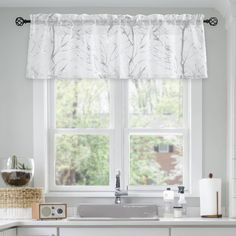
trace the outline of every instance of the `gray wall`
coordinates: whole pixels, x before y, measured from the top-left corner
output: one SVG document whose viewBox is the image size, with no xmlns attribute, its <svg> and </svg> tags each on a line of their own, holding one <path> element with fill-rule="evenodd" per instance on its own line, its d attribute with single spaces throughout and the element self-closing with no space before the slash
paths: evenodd
<svg viewBox="0 0 236 236">
<path fill-rule="evenodd" d="M 225 181 L 226 183 L 226 32 L 224 26 L 224 21 L 220 15 L 215 11 L 211 9 L 171 9 L 139 8 L 74 8 L 0 8 L 0 158 L 7 157 L 13 154 L 31 157 L 33 156 L 33 127 L 32 98 L 33 94 L 32 89 L 32 81 L 25 79 L 25 69 L 27 54 L 27 48 L 29 29 L 29 24 L 22 27 L 17 27 L 14 22 L 16 16 L 21 16 L 28 18 L 30 13 L 48 13 L 52 12 L 67 13 L 86 13 L 90 14 L 95 13 L 133 14 L 172 13 L 204 13 L 207 17 L 215 15 L 219 17 L 220 22 L 217 27 L 211 27 L 206 25 L 205 29 L 206 33 L 208 64 L 209 79 L 203 81 L 203 177 L 207 176 L 209 172 L 212 172 L 218 177 L 222 178 L 224 183 L 223 194 L 223 205 L 226 205 Z M 198 199 L 189 199 L 190 204 L 197 207 L 199 203 Z"/>
</svg>

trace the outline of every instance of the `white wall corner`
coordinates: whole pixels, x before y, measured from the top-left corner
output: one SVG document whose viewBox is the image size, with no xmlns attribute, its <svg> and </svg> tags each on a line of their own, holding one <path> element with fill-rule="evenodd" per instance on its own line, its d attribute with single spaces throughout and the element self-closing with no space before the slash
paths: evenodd
<svg viewBox="0 0 236 236">
<path fill-rule="evenodd" d="M 229 5 L 230 9 L 229 9 L 234 17 L 236 17 L 236 1 L 234 0 L 227 0 L 229 1 Z"/>
<path fill-rule="evenodd" d="M 226 29 L 229 29 L 231 24 L 233 15 L 236 14 L 236 5 L 235 0 L 216 0 L 218 1 L 214 1 L 214 8 L 222 15 L 225 20 L 225 25 Z"/>
<path fill-rule="evenodd" d="M 235 167 L 234 163 L 235 159 L 235 139 L 236 135 L 235 122 L 236 113 L 235 106 L 235 93 L 236 89 L 235 85 L 236 69 L 235 71 L 236 51 L 236 46 L 235 42 L 236 36 L 236 26 L 235 3 L 230 12 L 231 12 L 228 18 L 229 19 L 227 27 L 227 86 L 227 143 L 227 177 L 228 181 L 227 186 L 228 194 L 227 199 L 228 197 L 228 212 L 230 217 L 236 217 L 236 208 L 235 187 Z M 234 1 L 229 1 L 232 2 Z"/>
<path fill-rule="evenodd" d="M 215 2 L 215 7 L 224 17 L 228 15 L 231 10 L 231 0 L 218 0 L 216 1 Z"/>
</svg>

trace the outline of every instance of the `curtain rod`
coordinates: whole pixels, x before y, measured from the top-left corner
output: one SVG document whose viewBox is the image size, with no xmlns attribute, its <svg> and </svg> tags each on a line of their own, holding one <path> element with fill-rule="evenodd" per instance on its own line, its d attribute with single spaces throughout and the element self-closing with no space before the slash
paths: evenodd
<svg viewBox="0 0 236 236">
<path fill-rule="evenodd" d="M 15 20 L 15 24 L 18 26 L 23 26 L 24 24 L 31 23 L 31 20 L 24 19 L 23 17 L 17 17 Z M 211 17 L 208 19 L 203 20 L 203 22 L 210 25 L 211 26 L 216 26 L 218 23 L 218 18 L 216 17 Z"/>
</svg>

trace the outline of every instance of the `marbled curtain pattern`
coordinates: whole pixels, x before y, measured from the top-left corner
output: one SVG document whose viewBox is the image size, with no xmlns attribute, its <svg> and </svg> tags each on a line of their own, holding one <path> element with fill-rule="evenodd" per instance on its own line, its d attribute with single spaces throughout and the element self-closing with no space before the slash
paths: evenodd
<svg viewBox="0 0 236 236">
<path fill-rule="evenodd" d="M 198 79 L 207 78 L 207 72 L 205 39 L 203 21 L 204 15 L 192 15 L 188 14 L 182 15 L 151 15 L 147 16 L 141 15 L 134 16 L 124 15 L 88 15 L 84 14 L 80 15 L 70 14 L 37 14 L 31 16 L 30 36 L 28 53 L 27 74 L 27 78 L 38 79 L 95 79 L 99 78 L 116 79 L 155 79 L 159 78 L 182 79 Z"/>
</svg>

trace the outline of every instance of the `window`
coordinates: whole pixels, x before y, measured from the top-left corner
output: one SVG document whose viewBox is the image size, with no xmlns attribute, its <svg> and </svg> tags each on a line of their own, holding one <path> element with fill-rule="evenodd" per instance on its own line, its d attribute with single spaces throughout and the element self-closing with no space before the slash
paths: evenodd
<svg viewBox="0 0 236 236">
<path fill-rule="evenodd" d="M 166 80 L 144 80 L 136 81 L 114 80 L 58 80 L 45 82 L 37 81 L 34 86 L 34 111 L 35 143 L 40 142 L 39 138 L 41 134 L 41 144 L 35 145 L 35 155 L 43 155 L 44 165 L 39 162 L 39 169 L 45 167 L 42 172 L 46 177 L 35 185 L 45 185 L 49 192 L 72 192 L 89 194 L 93 192 L 105 192 L 110 193 L 114 192 L 116 170 L 121 170 L 122 178 L 121 184 L 123 188 L 129 187 L 130 192 L 135 195 L 154 194 L 170 185 L 176 190 L 178 185 L 185 185 L 192 196 L 197 194 L 197 189 L 194 185 L 201 176 L 201 81 Z"/>
<path fill-rule="evenodd" d="M 183 101 L 187 99 L 187 90 L 184 89 L 185 84 L 183 80 L 144 80 L 140 81 L 130 81 L 128 88 L 128 127 L 129 157 L 127 163 L 129 175 L 129 184 L 131 189 L 160 189 L 167 186 L 174 186 L 186 184 L 183 179 L 184 173 L 184 162 L 188 160 L 188 155 L 185 151 L 184 146 L 188 146 L 188 139 L 185 137 L 188 124 L 187 118 L 183 116 L 188 113 L 188 109 Z"/>
<path fill-rule="evenodd" d="M 54 164 L 54 168 L 52 168 L 54 183 L 57 186 L 109 186 L 109 166 L 110 156 L 109 152 L 111 139 L 110 134 L 110 90 L 109 81 L 101 80 L 92 82 L 87 80 L 75 80 L 71 81 L 57 80 L 54 87 L 55 95 L 53 101 L 55 112 L 52 114 L 54 118 L 51 125 L 52 129 L 52 150 L 55 150 L 50 155 L 55 157 Z"/>
</svg>

